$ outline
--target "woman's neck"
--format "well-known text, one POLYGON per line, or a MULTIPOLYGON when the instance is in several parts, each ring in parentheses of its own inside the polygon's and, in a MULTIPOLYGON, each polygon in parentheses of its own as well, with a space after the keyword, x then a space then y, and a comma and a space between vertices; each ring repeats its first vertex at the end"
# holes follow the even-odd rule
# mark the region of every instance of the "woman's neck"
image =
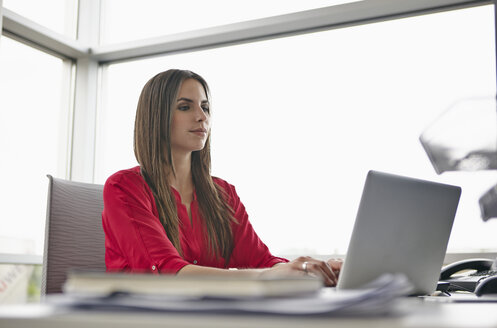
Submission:
POLYGON ((193 182, 191 170, 191 153, 181 156, 176 155, 178 154, 173 154, 173 162, 175 174, 169 177, 169 184, 179 192, 181 196, 183 201, 188 201, 188 199, 192 197, 193 189, 193 182))

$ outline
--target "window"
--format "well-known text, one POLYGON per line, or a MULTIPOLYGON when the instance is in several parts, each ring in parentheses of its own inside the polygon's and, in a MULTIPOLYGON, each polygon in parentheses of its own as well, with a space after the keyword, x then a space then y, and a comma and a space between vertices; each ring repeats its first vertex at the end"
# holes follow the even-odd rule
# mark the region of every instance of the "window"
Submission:
POLYGON ((2 151, 2 160, 0 164, 0 171, 3 175, 0 196, 2 200, 2 214, 0 218, 0 253, 33 254, 42 254, 48 183, 47 174, 65 178, 67 166, 67 149, 70 139, 68 130, 69 124, 69 107, 63 94, 69 94, 69 82, 64 79, 71 66, 63 60, 32 48, 7 37, 2 37, 0 44, 0 92, 0 147, 2 151))
POLYGON ((3 7, 8 9, 56 32, 76 39, 76 27, 78 7, 78 0, 47 0, 43 1, 31 0, 3 0, 3 7))
POLYGON ((423 129, 455 101, 467 97, 495 94, 495 68, 493 6, 486 6, 271 40, 109 65, 105 67, 102 104, 97 123, 95 181, 102 184, 112 172, 135 165, 132 146, 133 122, 139 93, 147 80, 158 72, 171 68, 191 69, 205 77, 212 90, 213 127, 212 138, 213 173, 234 184, 247 208, 252 222, 261 237, 275 254, 322 254, 345 253, 366 174, 369 168, 459 185, 463 187, 463 193, 449 245, 449 251, 474 251, 495 249, 496 220, 483 223, 479 218, 478 197, 497 182, 494 172, 452 173, 437 176, 417 139, 423 129))
POLYGON ((293 12, 358 1, 359 0, 309 0, 305 1, 273 0, 269 2, 261 0, 254 0, 247 2, 224 0, 213 0, 209 1, 197 0, 170 1, 152 0, 141 0, 138 5, 137 1, 131 0, 102 0, 102 16, 101 43, 105 44, 123 42, 171 34, 233 23, 272 16, 285 14, 293 12), (131 19, 134 24, 129 24, 131 19))

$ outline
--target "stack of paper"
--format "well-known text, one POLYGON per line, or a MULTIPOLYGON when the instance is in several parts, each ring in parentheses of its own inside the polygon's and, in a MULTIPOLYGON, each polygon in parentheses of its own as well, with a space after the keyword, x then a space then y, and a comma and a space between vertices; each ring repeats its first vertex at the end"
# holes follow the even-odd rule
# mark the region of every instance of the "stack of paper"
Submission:
MULTIPOLYGON (((46 298, 48 302, 75 308, 110 310, 124 310, 174 312, 211 313, 243 313, 289 315, 383 315, 391 312, 395 301, 401 296, 407 295, 413 289, 404 275, 384 275, 362 289, 358 290, 337 290, 333 288, 322 288, 316 293, 287 296, 273 296, 249 295, 239 296, 185 295, 173 294, 116 292, 106 295, 91 296, 90 294, 72 293, 46 298)), ((209 285, 209 278, 203 282, 209 285)))

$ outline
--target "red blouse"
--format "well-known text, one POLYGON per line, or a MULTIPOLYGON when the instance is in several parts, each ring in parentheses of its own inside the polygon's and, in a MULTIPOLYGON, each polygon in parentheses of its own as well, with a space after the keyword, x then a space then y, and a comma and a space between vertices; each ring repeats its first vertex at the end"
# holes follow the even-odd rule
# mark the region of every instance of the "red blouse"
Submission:
MULTIPOLYGON (((187 264, 194 264, 202 266, 225 268, 225 260, 221 257, 216 258, 208 255, 208 248, 204 233, 203 224, 195 194, 191 206, 191 223, 186 208, 182 203, 178 192, 172 187, 176 200, 178 215, 180 221, 179 228, 180 241, 184 257, 181 257, 168 238, 159 218, 153 194, 140 173, 140 166, 134 168, 120 171, 109 177, 105 184, 103 193, 104 201, 104 209, 102 215, 103 227, 105 234, 105 258, 107 270, 112 271, 121 270, 160 273, 176 273, 187 264)), ((237 268, 261 268, 270 267, 279 262, 289 262, 285 259, 273 256, 269 251, 267 247, 258 237, 248 219, 248 215, 235 190, 234 186, 219 178, 214 178, 214 182, 225 190, 229 198, 229 204, 234 211, 234 216, 238 223, 232 223, 234 246, 228 267, 237 268)))

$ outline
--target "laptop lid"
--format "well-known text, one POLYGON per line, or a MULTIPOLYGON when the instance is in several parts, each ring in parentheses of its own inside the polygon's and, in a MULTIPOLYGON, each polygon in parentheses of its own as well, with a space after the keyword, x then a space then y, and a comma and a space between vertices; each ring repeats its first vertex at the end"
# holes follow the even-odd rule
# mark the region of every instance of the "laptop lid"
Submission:
POLYGON ((349 289, 358 288, 385 273, 404 273, 414 286, 416 294, 429 294, 435 291, 446 250, 461 192, 460 187, 369 170, 365 184, 347 253, 337 285, 338 289, 349 289))

